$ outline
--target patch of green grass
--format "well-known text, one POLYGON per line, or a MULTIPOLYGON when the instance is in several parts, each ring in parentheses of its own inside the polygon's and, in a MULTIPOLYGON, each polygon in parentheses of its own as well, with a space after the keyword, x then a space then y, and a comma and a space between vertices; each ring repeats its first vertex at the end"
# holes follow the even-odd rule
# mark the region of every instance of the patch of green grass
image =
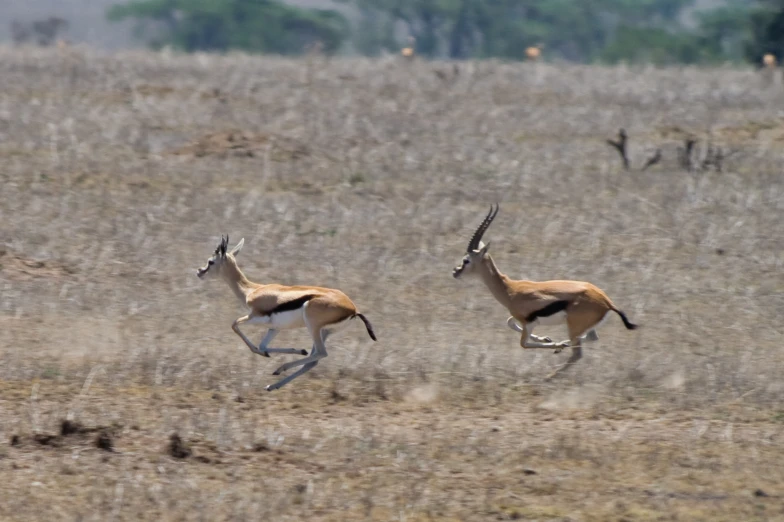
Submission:
POLYGON ((355 172, 350 176, 348 181, 351 186, 355 186, 366 181, 367 181, 365 174, 361 172, 355 172))

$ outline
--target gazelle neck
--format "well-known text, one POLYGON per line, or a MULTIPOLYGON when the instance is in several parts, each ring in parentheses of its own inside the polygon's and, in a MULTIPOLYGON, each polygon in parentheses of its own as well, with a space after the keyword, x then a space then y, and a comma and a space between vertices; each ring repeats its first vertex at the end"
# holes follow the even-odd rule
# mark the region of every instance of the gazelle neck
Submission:
POLYGON ((232 257, 227 257, 224 262, 221 274, 224 279, 228 284, 235 295, 244 303, 247 295, 254 285, 247 278, 237 265, 236 260, 232 257))
POLYGON ((498 302, 507 307, 509 307, 511 303, 508 280, 507 276, 500 272, 489 254, 486 254, 482 259, 479 273, 482 280, 491 292, 498 302))

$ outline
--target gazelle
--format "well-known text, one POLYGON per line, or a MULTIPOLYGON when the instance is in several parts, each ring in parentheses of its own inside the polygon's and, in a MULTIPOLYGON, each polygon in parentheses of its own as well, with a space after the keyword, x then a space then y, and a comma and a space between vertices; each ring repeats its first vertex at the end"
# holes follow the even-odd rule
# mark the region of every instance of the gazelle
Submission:
POLYGON ((371 324, 348 297, 341 290, 311 286, 286 286, 278 284, 260 284, 249 281, 238 266, 235 258, 244 244, 244 237, 235 247, 228 249, 228 235, 217 247, 205 266, 197 269, 197 276, 201 279, 218 276, 227 282, 234 293, 251 312, 237 319, 232 324, 233 331, 240 336, 253 353, 269 357, 269 353, 296 354, 307 355, 307 357, 283 364, 272 375, 277 375, 294 367, 303 366, 299 370, 275 383, 266 387, 267 392, 278 389, 316 366, 319 360, 328 355, 325 344, 327 337, 350 319, 358 317, 362 320, 371 338, 377 340, 371 324), (269 345, 280 330, 305 327, 313 338, 313 346, 310 354, 305 350, 290 348, 270 348, 269 345), (257 348, 239 328, 243 323, 268 325, 269 329, 257 348))
POLYGON ((521 347, 528 349, 535 348, 554 349, 556 354, 568 347, 572 347, 572 354, 568 361, 545 378, 550 380, 563 370, 578 361, 582 356, 581 341, 598 341, 595 329, 605 318, 608 312, 613 311, 619 315, 627 329, 637 328, 601 289, 588 282, 563 280, 541 281, 514 280, 500 272, 488 252, 489 244, 481 242, 483 235, 497 215, 499 208, 497 204, 490 211, 471 237, 466 254, 459 265, 453 269, 453 277, 458 278, 467 274, 477 274, 497 300, 509 310, 508 326, 521 334, 521 347), (548 337, 533 336, 533 329, 538 325, 555 325, 565 323, 568 327, 569 341, 554 342, 548 337))

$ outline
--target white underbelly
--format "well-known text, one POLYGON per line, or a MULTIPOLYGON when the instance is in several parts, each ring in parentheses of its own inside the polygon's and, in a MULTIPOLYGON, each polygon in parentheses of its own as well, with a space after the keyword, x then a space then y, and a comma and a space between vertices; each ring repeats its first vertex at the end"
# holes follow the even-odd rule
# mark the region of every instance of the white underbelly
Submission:
POLYGON ((252 324, 262 324, 275 329, 288 329, 305 327, 304 316, 304 308, 302 307, 296 309, 263 316, 256 316, 247 321, 252 324))
POLYGON ((546 317, 540 317, 532 324, 537 325, 547 326, 554 325, 561 325, 566 323, 567 313, 562 311, 546 317))

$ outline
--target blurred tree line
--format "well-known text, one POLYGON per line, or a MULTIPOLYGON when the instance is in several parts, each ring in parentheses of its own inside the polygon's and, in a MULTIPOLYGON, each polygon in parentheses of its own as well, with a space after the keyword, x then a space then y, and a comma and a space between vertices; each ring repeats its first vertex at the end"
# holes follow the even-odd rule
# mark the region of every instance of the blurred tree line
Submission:
POLYGON ((357 53, 372 56, 385 52, 398 52, 409 36, 415 37, 416 53, 423 56, 456 59, 485 58, 522 59, 528 46, 542 46, 546 56, 579 62, 703 63, 750 60, 757 62, 764 53, 772 53, 781 58, 784 47, 784 0, 718 0, 714 8, 697 10, 694 0, 334 0, 352 6, 358 12, 353 25, 337 10, 294 7, 279 0, 132 0, 109 9, 109 20, 137 19, 139 34, 147 38, 152 46, 170 45, 186 51, 239 49, 245 51, 284 54, 300 54, 317 41, 328 54, 338 52, 350 45, 357 53))

